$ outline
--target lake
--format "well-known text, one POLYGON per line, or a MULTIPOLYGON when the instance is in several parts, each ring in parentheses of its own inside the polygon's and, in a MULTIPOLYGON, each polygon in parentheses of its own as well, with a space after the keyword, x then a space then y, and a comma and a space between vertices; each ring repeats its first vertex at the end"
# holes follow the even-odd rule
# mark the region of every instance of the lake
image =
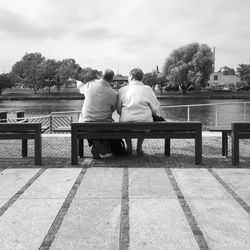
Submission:
MULTIPOLYGON (((229 105, 221 105, 217 106, 217 117, 218 125, 226 125, 233 121, 238 121, 243 120, 244 116, 244 112, 247 120, 250 121, 250 103, 245 106, 245 112, 244 109, 244 105, 238 102, 246 102, 250 100, 234 99, 200 99, 196 98, 192 99, 182 98, 172 98, 170 99, 163 99, 159 100, 161 105, 161 110, 162 116, 170 120, 184 121, 188 119, 187 111, 187 107, 178 107, 171 108, 171 106, 180 105, 188 105, 224 103, 233 103, 229 105)), ((25 112, 25 116, 36 116, 47 115, 52 112, 73 111, 80 111, 82 106, 83 100, 24 100, 16 101, 13 100, 9 101, 0 101, 0 110, 4 110, 8 112, 9 116, 14 116, 17 110, 22 110, 25 112)), ((216 108, 213 104, 213 106, 197 106, 190 107, 190 120, 195 120, 203 122, 204 125, 214 125, 216 118, 216 108)))

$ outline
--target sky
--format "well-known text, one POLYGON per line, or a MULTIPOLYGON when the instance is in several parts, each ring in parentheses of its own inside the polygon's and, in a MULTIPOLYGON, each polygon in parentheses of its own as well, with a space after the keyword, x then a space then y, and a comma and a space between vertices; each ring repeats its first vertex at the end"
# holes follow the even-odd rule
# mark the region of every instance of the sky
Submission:
POLYGON ((240 63, 248 64, 250 60, 250 0, 244 0, 141 0, 0 0, 0 73, 8 73, 13 65, 27 53, 39 52, 47 59, 61 60, 73 57, 82 68, 89 67, 100 70, 111 68, 117 73, 125 75, 134 67, 139 67, 145 72, 150 72, 159 66, 160 72, 166 59, 173 50, 192 42, 205 43, 213 50, 215 46, 215 70, 219 70, 223 65, 236 69, 240 63))

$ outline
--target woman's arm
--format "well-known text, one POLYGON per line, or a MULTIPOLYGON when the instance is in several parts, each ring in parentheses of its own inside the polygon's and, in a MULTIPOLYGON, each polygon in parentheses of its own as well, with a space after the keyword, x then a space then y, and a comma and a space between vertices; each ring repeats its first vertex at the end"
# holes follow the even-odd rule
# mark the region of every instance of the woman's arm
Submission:
POLYGON ((120 90, 117 98, 117 112, 120 116, 121 114, 121 93, 120 90))
POLYGON ((150 87, 150 92, 148 96, 148 99, 150 100, 148 100, 150 107, 152 111, 152 114, 156 114, 160 115, 160 105, 158 100, 157 99, 155 94, 151 88, 150 87))

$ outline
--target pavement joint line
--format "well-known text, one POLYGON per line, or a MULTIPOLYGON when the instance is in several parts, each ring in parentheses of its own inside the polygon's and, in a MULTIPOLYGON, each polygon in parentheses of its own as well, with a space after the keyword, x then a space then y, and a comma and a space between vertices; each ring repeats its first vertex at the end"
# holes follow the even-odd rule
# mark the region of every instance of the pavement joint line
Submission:
POLYGON ((122 184, 122 188, 121 207, 121 211, 120 228, 119 245, 119 249, 122 250, 128 250, 129 248, 130 239, 129 234, 129 175, 128 168, 123 168, 122 184))
POLYGON ((48 231, 39 248, 39 250, 45 250, 49 249, 52 243, 53 242, 58 231, 65 216, 66 215, 71 204, 79 187, 81 184, 87 170, 86 168, 82 168, 82 169, 77 178, 75 182, 69 192, 61 207, 52 224, 48 231))
POLYGON ((20 197, 34 182, 37 178, 41 176, 46 169, 47 168, 43 168, 39 170, 25 185, 9 199, 0 209, 0 216, 1 216, 6 212, 8 208, 12 206, 14 202, 16 202, 20 197))
POLYGON ((165 168, 165 170, 169 179, 170 182, 175 192, 177 197, 185 216, 188 223, 191 229, 195 239, 200 249, 204 250, 208 250, 210 249, 205 238, 204 237, 202 232, 200 228, 199 227, 194 215, 193 215, 191 210, 181 191, 175 178, 170 168, 165 168))
POLYGON ((250 214, 250 207, 236 192, 221 178, 212 168, 208 168, 208 170, 212 175, 224 188, 236 201, 248 214, 249 216, 250 214))

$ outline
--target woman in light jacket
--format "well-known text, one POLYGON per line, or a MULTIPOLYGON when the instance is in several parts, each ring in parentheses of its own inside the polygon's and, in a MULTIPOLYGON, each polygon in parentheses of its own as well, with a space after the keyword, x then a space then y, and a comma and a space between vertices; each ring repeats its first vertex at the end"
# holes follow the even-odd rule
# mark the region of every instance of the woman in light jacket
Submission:
MULTIPOLYGON (((129 76, 129 85, 122 87, 119 91, 117 107, 117 111, 120 116, 120 122, 153 122, 152 115, 159 113, 159 103, 154 92, 150 86, 145 85, 142 83, 143 75, 143 71, 139 68, 135 68, 130 71, 129 76)), ((142 146, 144 138, 138 138, 137 143, 137 154, 142 155, 143 153, 142 146)), ((132 154, 132 143, 131 139, 126 139, 127 147, 128 154, 132 154)))

